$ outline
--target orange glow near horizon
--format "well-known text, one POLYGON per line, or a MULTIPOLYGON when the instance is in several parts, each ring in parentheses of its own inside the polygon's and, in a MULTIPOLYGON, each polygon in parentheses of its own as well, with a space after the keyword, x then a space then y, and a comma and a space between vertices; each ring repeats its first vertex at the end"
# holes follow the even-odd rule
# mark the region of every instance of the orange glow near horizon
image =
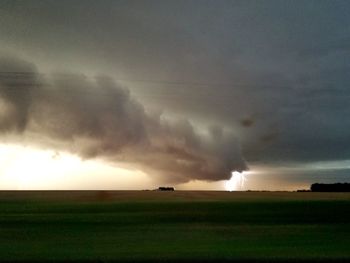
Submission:
POLYGON ((44 190, 79 189, 85 190, 92 189, 120 189, 124 190, 129 189, 142 189, 146 187, 152 187, 153 184, 148 176, 140 171, 124 169, 110 165, 100 160, 83 160, 77 156, 64 152, 58 152, 50 150, 45 150, 24 146, 5 144, 0 144, 0 190, 35 190, 40 189, 44 190))
MULTIPOLYGON (((65 152, 38 148, 14 144, 8 144, 0 143, 0 190, 132 190, 155 189, 164 184, 155 180, 150 176, 139 170, 135 170, 118 167, 116 163, 109 163, 100 159, 95 159, 83 160, 78 156, 65 152)), ((233 172, 230 180, 214 181, 193 180, 185 183, 170 185, 179 190, 213 190, 220 191, 271 190, 286 190, 307 189, 308 183, 287 182, 278 174, 283 174, 283 170, 251 165, 251 170, 241 173, 233 172)))

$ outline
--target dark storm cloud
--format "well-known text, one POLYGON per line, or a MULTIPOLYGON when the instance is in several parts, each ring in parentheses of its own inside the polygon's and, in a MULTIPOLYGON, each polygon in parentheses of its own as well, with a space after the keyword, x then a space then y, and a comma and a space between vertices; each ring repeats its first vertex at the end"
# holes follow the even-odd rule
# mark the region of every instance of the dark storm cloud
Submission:
MULTIPOLYGON (((115 78, 128 79, 128 87, 145 106, 157 107, 178 115, 189 116, 203 123, 218 123, 228 129, 235 131, 247 160, 257 162, 301 162, 350 158, 349 140, 350 136, 350 109, 349 105, 350 61, 349 37, 350 33, 350 2, 345 0, 272 1, 74 1, 5 1, 1 2, 0 15, 1 46, 30 57, 43 72, 48 68, 65 68, 72 70, 109 73, 115 78)), ((203 147, 197 140, 197 131, 185 122, 172 124, 148 115, 146 123, 155 122, 153 129, 141 126, 137 133, 130 135, 134 140, 144 142, 149 129, 163 136, 176 130, 192 148, 203 147)), ((196 165, 202 162, 187 151, 175 149, 171 145, 165 150, 168 154, 195 159, 196 165)), ((209 139, 226 142, 220 127, 211 126, 208 133, 209 139)), ((75 125, 91 128, 91 133, 100 136, 103 132, 93 119, 75 125)), ((27 125, 26 118, 11 125, 3 125, 7 129, 22 131, 27 125)), ((28 106, 24 105, 12 113, 14 119, 27 114, 28 106)), ((47 124, 47 133, 65 137, 65 132, 52 128, 53 124, 47 124)), ((78 83, 86 81, 86 86, 98 85, 82 78, 78 83)), ((63 86, 61 77, 54 83, 54 87, 63 86)), ((74 134, 78 128, 71 124, 70 134, 74 134)), ((74 112, 85 111, 74 104, 74 112)), ((131 131, 138 122, 130 123, 128 127, 131 131)), ((89 105, 88 113, 94 116, 90 111, 97 105, 89 105)), ((92 156, 96 153, 92 150, 86 150, 92 156)), ((9 100, 11 95, 3 93, 9 100)), ((50 104, 55 105, 54 98, 50 104)), ((231 138, 233 144, 238 143, 231 138)))
POLYGON ((78 154, 85 158, 99 157, 125 164, 146 171, 152 176, 167 182, 186 182, 193 179, 212 180, 219 180, 228 179, 232 170, 241 171, 247 169, 245 162, 240 153, 238 142, 229 134, 224 134, 221 127, 210 128, 207 132, 201 135, 191 123, 187 120, 170 121, 161 116, 151 117, 140 103, 131 96, 128 89, 119 85, 109 77, 101 76, 91 79, 81 75, 68 73, 49 76, 38 73, 34 65, 21 60, 8 58, 0 59, 0 90, 1 108, 0 130, 3 134, 8 133, 16 134, 16 138, 26 138, 30 133, 31 139, 26 143, 39 143, 43 146, 48 146, 47 140, 51 140, 50 146, 64 149, 78 154), (40 138, 40 142, 33 139, 33 135, 40 138))
POLYGON ((0 92, 0 97, 2 100, 3 107, 1 117, 0 126, 0 130, 8 131, 14 129, 20 132, 24 131, 27 125, 28 119, 28 112, 32 99, 32 90, 36 83, 36 74, 23 74, 23 72, 31 72, 35 71, 35 66, 20 60, 14 60, 9 57, 5 57, 0 60, 0 83, 1 87, 0 92), (13 92, 18 91, 20 92, 13 92))

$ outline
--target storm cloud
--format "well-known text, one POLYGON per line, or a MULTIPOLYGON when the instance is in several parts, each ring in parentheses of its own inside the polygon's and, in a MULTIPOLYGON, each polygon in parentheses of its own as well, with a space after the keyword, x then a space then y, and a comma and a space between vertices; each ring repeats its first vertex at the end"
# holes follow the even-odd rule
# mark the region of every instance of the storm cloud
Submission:
POLYGON ((186 182, 194 179, 205 180, 218 180, 229 179, 231 171, 241 171, 246 170, 247 166, 241 153, 237 139, 231 134, 225 133, 221 127, 215 126, 208 127, 207 131, 198 130, 188 119, 169 120, 160 115, 152 115, 147 113, 143 105, 133 98, 127 88, 116 83, 112 78, 105 76, 99 76, 92 78, 72 73, 40 74, 34 64, 13 57, 2 57, 0 61, 0 90, 1 108, 0 129, 2 134, 9 134, 27 143, 37 143, 44 147, 51 147, 72 152, 84 158, 103 158, 107 160, 145 171, 151 176, 165 182, 186 182))
MULTIPOLYGON (((33 63, 8 61, 2 68, 33 73, 2 76, 1 102, 6 111, 2 111, 1 125, 2 137, 16 134, 27 141, 34 140, 48 146, 65 148, 89 159, 97 156, 117 162, 124 161, 157 177, 164 173, 176 181, 185 181, 189 178, 227 179, 229 167, 243 169, 246 159, 251 168, 264 166, 277 167, 281 181, 291 182, 289 173, 278 168, 290 165, 302 167, 307 163, 350 160, 350 109, 349 105, 350 59, 350 4, 347 0, 269 1, 248 0, 218 1, 195 0, 103 1, 31 1, 3 0, 0 5, 0 39, 1 49, 33 63), (28 87, 19 94, 8 90, 20 85, 28 87), (41 134, 46 139, 40 138, 34 134, 41 134), (50 74, 57 71, 65 74, 50 74), (92 78, 95 73, 103 73, 92 78)), ((314 180, 308 171, 298 171, 307 178, 314 180)), ((334 171, 329 177, 336 178, 334 171)))

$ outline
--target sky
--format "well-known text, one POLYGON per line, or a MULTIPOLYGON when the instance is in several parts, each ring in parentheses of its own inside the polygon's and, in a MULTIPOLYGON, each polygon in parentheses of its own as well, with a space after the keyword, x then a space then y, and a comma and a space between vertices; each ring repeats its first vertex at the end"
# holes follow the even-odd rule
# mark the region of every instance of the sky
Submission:
POLYGON ((349 182, 350 156, 349 81, 350 57, 350 2, 345 0, 265 1, 207 1, 203 0, 181 1, 110 1, 106 0, 96 1, 32 1, 0 0, 0 189, 152 189, 162 185, 172 185, 179 189, 227 189, 227 180, 243 171, 245 184, 238 190, 292 190, 308 188, 314 182, 349 182))

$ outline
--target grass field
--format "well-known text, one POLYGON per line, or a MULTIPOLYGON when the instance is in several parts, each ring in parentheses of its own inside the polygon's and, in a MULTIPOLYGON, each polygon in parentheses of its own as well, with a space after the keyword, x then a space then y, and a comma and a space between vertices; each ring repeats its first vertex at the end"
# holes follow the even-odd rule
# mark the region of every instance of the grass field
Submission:
POLYGON ((64 192, 4 192, 0 193, 0 261, 40 261, 67 260, 76 261, 208 261, 254 260, 265 261, 305 261, 309 260, 334 261, 350 261, 350 193, 299 193, 277 192, 195 192, 177 191, 173 192, 139 191, 94 192, 90 191, 64 192))

